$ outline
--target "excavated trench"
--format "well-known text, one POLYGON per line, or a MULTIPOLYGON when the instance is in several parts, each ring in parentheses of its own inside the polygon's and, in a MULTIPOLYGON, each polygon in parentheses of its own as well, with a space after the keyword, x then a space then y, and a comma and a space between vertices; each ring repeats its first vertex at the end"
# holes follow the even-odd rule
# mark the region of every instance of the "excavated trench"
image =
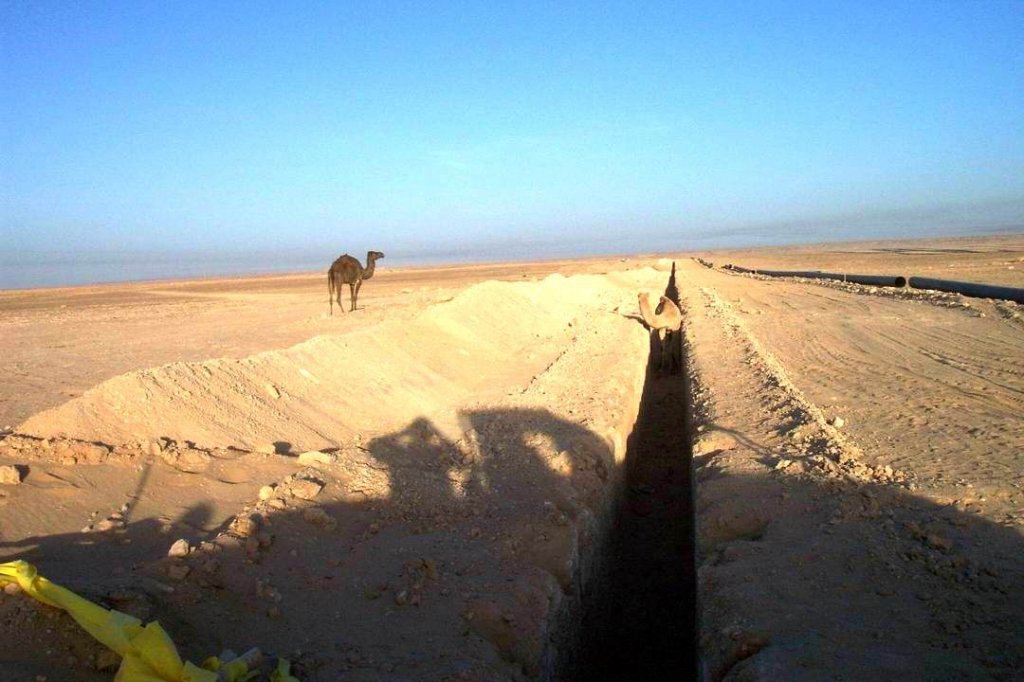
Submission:
POLYGON ((583 594, 574 656, 562 662, 557 677, 562 680, 692 680, 698 678, 694 516, 691 476, 691 417, 689 384, 685 349, 680 332, 673 338, 682 366, 677 373, 665 373, 655 366, 657 355, 653 340, 637 421, 628 440, 625 469, 603 553, 597 560, 587 593, 583 594))

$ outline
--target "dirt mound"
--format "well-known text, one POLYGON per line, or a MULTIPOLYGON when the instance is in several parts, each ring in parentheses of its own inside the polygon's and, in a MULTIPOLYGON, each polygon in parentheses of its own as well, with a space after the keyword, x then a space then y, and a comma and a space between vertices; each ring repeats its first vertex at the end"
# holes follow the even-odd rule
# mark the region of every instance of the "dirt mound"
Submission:
MULTIPOLYGON (((0 532, 0 560, 19 557, 34 562, 46 576, 110 605, 110 591, 139 590, 189 659, 198 660, 224 647, 242 650, 252 646, 293 659, 301 679, 534 679, 547 669, 569 631, 559 624, 575 612, 597 558, 644 381, 648 334, 632 316, 638 288, 655 288, 663 274, 642 270, 605 276, 554 277, 527 283, 484 282, 402 320, 391 316, 375 326, 237 360, 177 363, 115 377, 56 409, 37 414, 0 444, 0 465, 15 465, 25 481, 0 492, 6 522, 0 532)), ((17 650, 0 659, 0 670, 54 673, 47 651, 54 646, 75 656, 74 675, 100 669, 88 642, 69 628, 67 644, 41 632, 44 625, 19 597, 0 598, 0 614, 19 624, 17 650)))
POLYGON ((417 417, 442 412, 463 401, 503 395, 509 387, 526 381, 552 364, 572 333, 571 319, 584 315, 606 314, 612 304, 620 302, 622 290, 606 278, 596 276, 550 277, 538 283, 486 282, 469 288, 448 302, 428 307, 410 320, 391 319, 372 327, 339 336, 320 336, 282 351, 267 352, 238 360, 226 359, 178 363, 128 373, 108 380, 63 405, 30 417, 17 432, 39 437, 67 436, 110 444, 143 441, 161 437, 219 447, 234 446, 254 450, 276 443, 278 451, 335 447, 367 430, 382 431, 398 427, 417 417))

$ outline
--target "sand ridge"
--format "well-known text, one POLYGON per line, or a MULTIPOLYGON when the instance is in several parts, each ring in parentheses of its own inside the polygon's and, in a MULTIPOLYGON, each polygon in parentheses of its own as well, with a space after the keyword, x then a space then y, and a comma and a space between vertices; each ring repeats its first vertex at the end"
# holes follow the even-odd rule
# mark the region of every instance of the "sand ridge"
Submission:
MULTIPOLYGON (((231 640, 244 618, 246 643, 277 654, 299 648, 322 652, 299 660, 306 679, 336 679, 343 671, 405 668, 436 679, 464 667, 487 679, 520 679, 544 669, 554 622, 580 588, 608 510, 608 491, 615 481, 643 381, 647 333, 629 314, 637 286, 658 286, 663 274, 649 268, 608 276, 553 276, 538 282, 477 284, 406 319, 394 319, 243 359, 174 363, 113 378, 58 408, 35 415, 0 445, 0 460, 27 463, 30 475, 0 503, 12 511, 0 542, 0 551, 40 561, 54 579, 80 581, 107 603, 127 583, 141 607, 169 622, 188 622, 193 634, 181 643, 186 655, 202 656, 202 642, 231 640), (385 642, 425 641, 434 642, 368 659, 385 642), (461 652, 453 660, 423 660, 418 648, 461 652), (100 566, 125 576, 114 583, 94 579, 100 566), (325 590, 329 599, 311 608, 309 590, 325 590), (344 632, 342 656, 330 645, 337 631, 344 632), (89 546, 91 570, 75 558, 89 546), (183 539, 185 555, 166 556, 183 539), (236 472, 225 482, 224 466, 236 472), (63 496, 73 504, 53 506, 63 496)), ((82 658, 86 671, 99 654, 69 627, 61 635, 82 658)), ((18 611, 9 619, 31 633, 37 610, 4 602, 18 611)), ((19 670, 40 669, 31 654, 8 662, 19 670)))
POLYGON ((408 320, 389 320, 340 336, 319 336, 288 349, 261 353, 247 358, 178 363, 128 373, 109 380, 61 406, 33 416, 18 427, 18 432, 40 437, 65 436, 114 444, 165 437, 216 447, 233 446, 252 450, 278 441, 297 451, 338 446, 371 425, 375 431, 395 428, 424 413, 446 410, 472 396, 481 400, 542 371, 553 362, 570 333, 572 319, 611 307, 617 288, 599 277, 583 275, 571 278, 552 275, 537 284, 490 282, 474 285, 450 301, 432 305, 408 320))

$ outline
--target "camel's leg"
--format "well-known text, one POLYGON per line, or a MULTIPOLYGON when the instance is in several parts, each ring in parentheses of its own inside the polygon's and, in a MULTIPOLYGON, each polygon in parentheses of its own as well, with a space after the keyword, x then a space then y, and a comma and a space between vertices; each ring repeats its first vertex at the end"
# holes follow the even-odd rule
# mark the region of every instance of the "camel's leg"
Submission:
POLYGON ((339 281, 336 286, 335 291, 335 295, 336 301, 342 313, 345 313, 344 308, 342 300, 342 291, 341 287, 343 283, 339 281))
POLYGON ((360 280, 355 283, 355 286, 352 303, 352 309, 354 310, 357 304, 357 300, 360 288, 361 288, 362 280, 360 280))
POLYGON ((679 358, 678 351, 680 347, 679 339, 677 335, 677 331, 673 330, 667 335, 666 343, 669 345, 667 349, 668 355, 668 373, 675 374, 679 367, 679 358))
POLYGON ((666 360, 667 344, 667 330, 663 329, 658 329, 659 365, 659 370, 664 374, 666 360))
POLYGON ((671 365, 671 346, 670 341, 672 337, 670 330, 664 330, 661 343, 662 347, 661 361, 661 367, 662 373, 667 373, 671 365))

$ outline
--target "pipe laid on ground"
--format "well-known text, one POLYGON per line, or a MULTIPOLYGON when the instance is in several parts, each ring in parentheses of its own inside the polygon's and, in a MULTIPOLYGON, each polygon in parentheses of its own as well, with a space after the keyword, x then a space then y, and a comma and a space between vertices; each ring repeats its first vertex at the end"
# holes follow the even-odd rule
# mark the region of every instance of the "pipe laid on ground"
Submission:
POLYGON ((900 276, 885 276, 863 275, 844 275, 844 281, 865 285, 880 286, 889 286, 899 288, 907 287, 907 278, 900 276))
MULTIPOLYGON (((817 280, 835 280, 839 282, 851 282, 855 284, 869 285, 873 287, 895 287, 901 289, 907 285, 905 276, 886 274, 846 274, 842 272, 827 272, 815 271, 813 272, 791 272, 786 275, 780 274, 771 276, 793 276, 793 278, 811 278, 817 280)), ((770 270, 757 270, 766 274, 771 274, 770 270)), ((782 270, 771 270, 776 273, 782 270)))
POLYGON ((910 287, 918 289, 930 289, 953 293, 958 293, 969 297, 990 298, 1014 301, 1018 303, 1024 304, 1024 289, 1011 287, 980 284, 976 283, 927 278, 923 277, 911 277, 909 281, 910 287))
POLYGON ((888 286, 900 288, 907 286, 907 278, 900 276, 882 276, 833 273, 818 271, 790 271, 768 270, 750 270, 733 266, 731 267, 735 271, 752 273, 775 277, 798 277, 814 279, 825 279, 877 286, 888 286))
POLYGON ((751 274, 755 274, 758 272, 755 270, 749 269, 738 266, 731 264, 724 265, 724 269, 730 270, 735 272, 751 274))

